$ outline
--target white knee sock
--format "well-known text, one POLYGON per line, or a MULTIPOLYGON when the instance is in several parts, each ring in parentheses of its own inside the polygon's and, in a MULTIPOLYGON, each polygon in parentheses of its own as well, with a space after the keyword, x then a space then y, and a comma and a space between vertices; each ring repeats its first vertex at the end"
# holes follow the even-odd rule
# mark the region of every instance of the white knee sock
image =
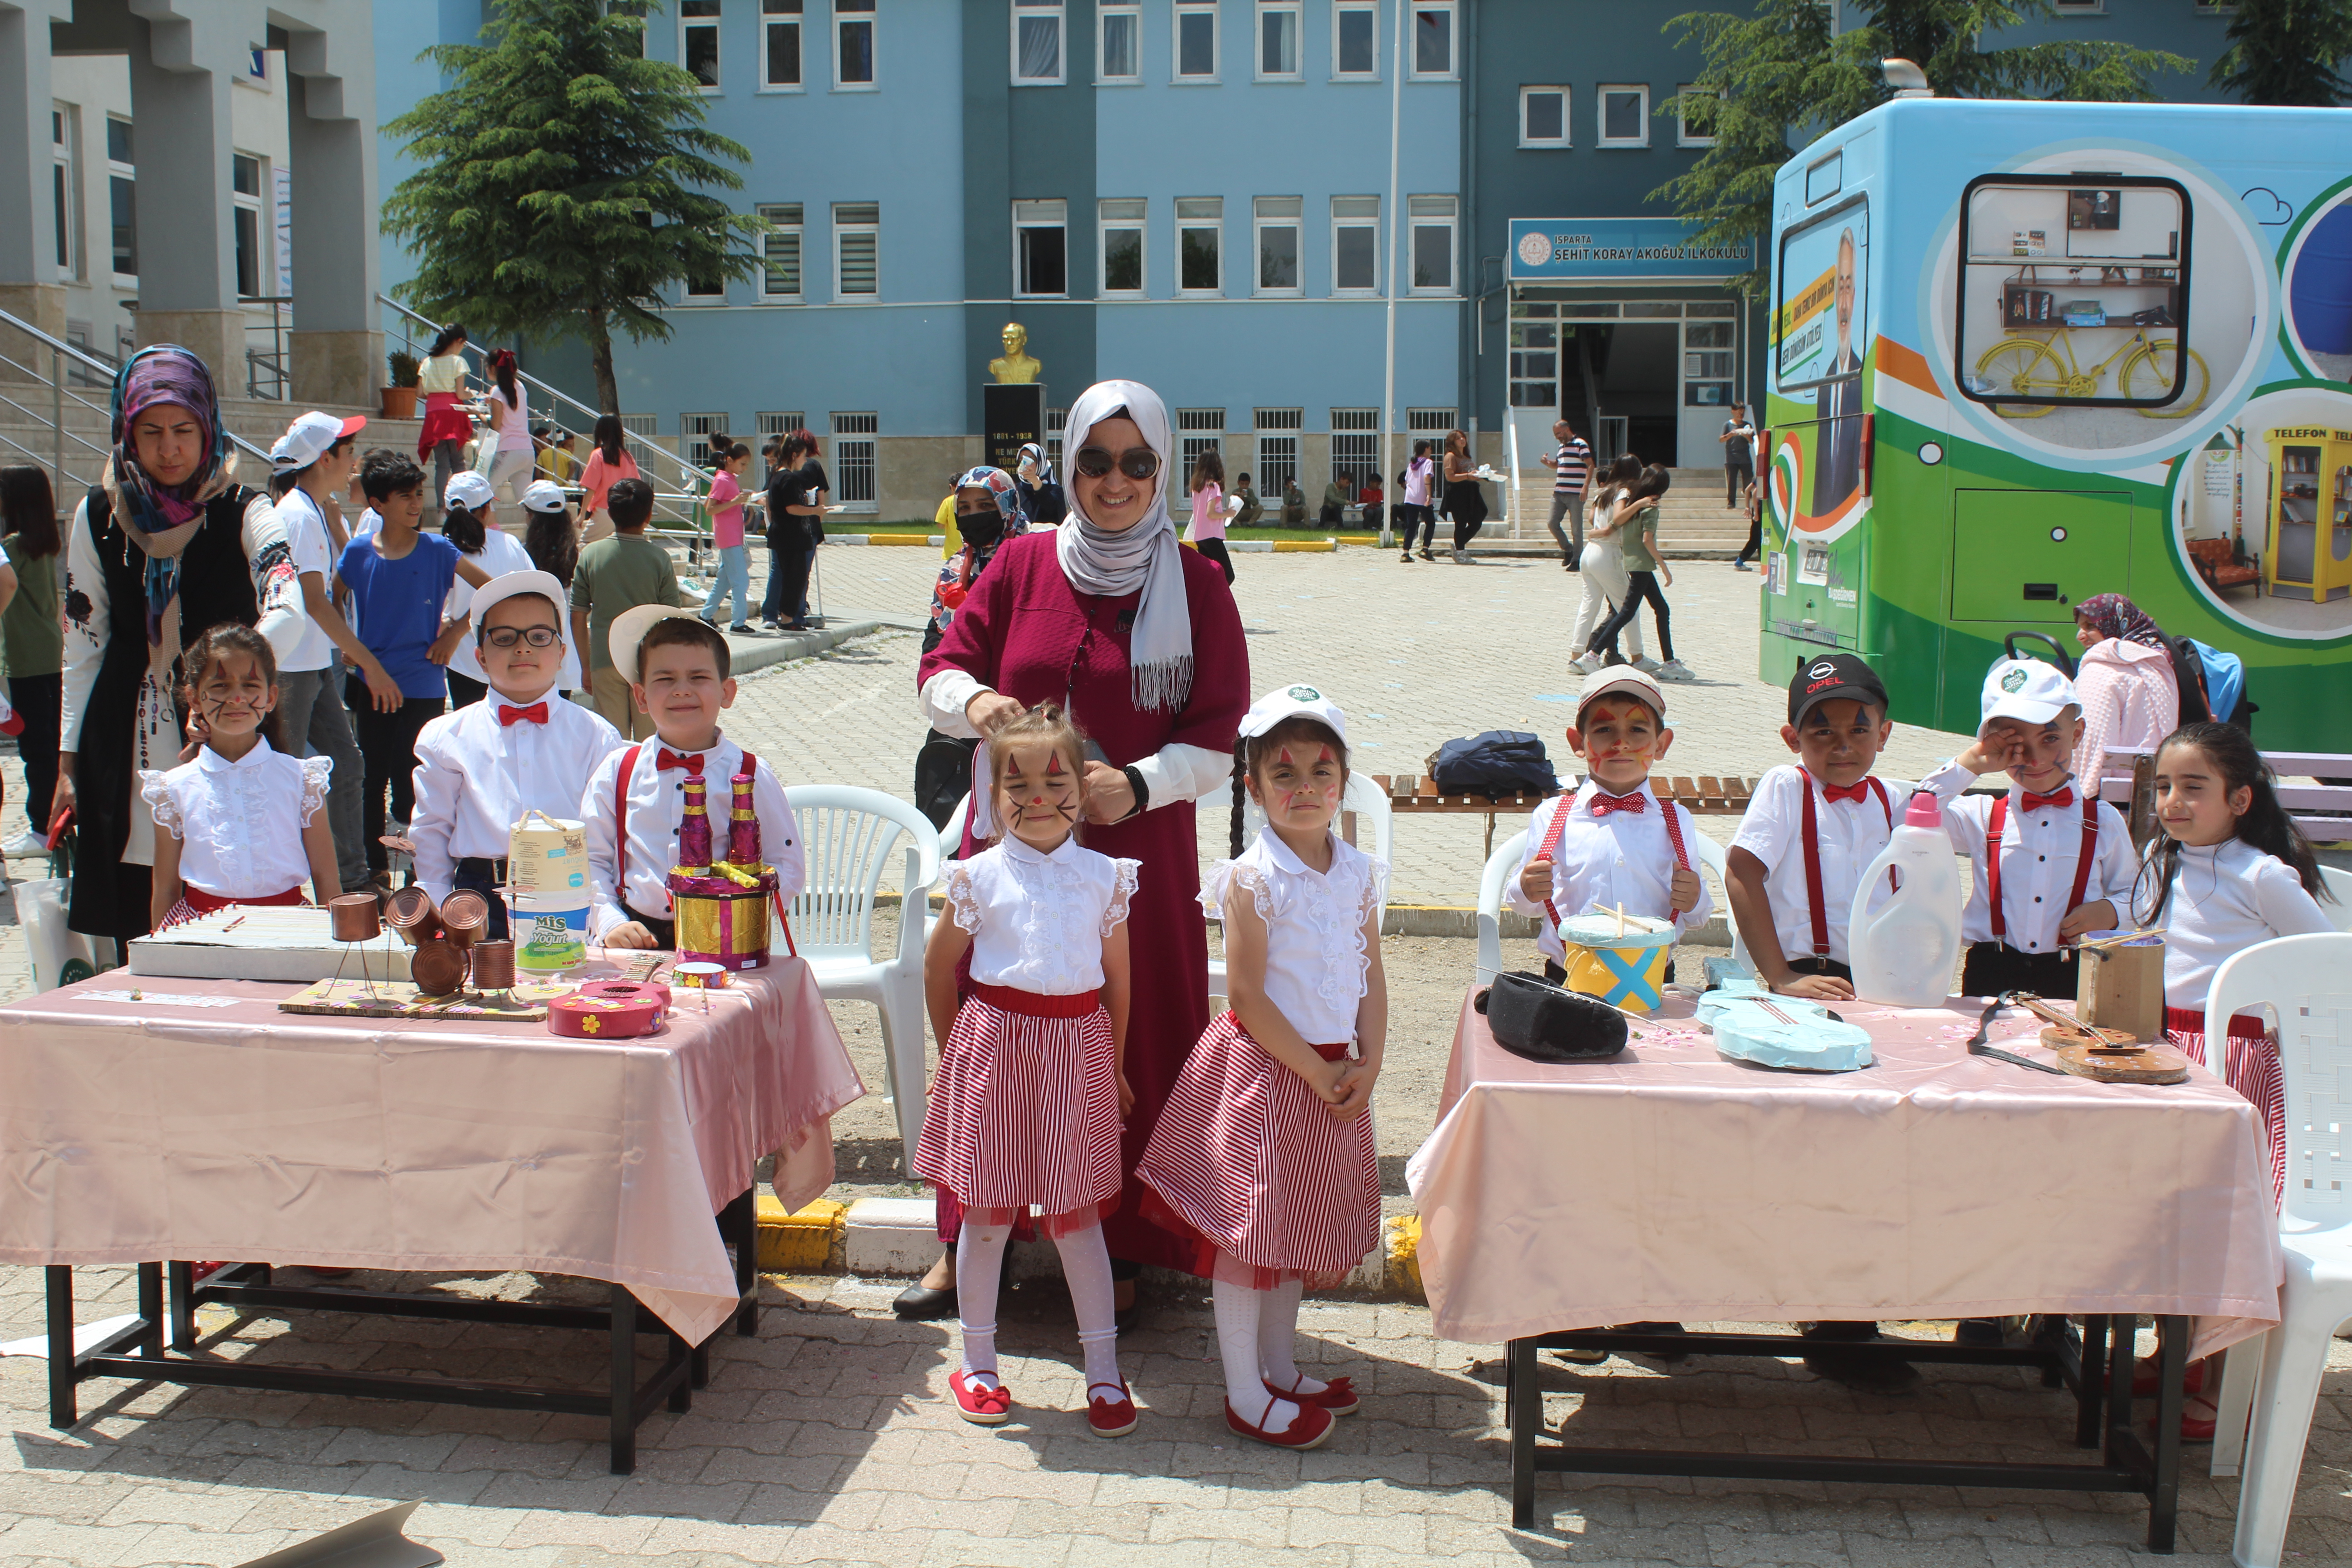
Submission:
POLYGON ((1001 1386, 995 1344, 997 1310, 1003 1258, 1012 1233, 1012 1226, 984 1226, 967 1220, 961 1228, 957 1250, 957 1289, 964 1373, 970 1385, 991 1390, 1001 1386))
POLYGON ((1288 1400, 1278 1400, 1266 1391, 1260 1370, 1259 1334, 1268 1294, 1220 1276, 1213 1279, 1213 1300, 1228 1403, 1239 1419, 1276 1433, 1287 1430, 1300 1414, 1299 1406, 1288 1400))
POLYGON ((1078 1326, 1090 1397, 1098 1387, 1113 1398, 1123 1397, 1124 1384, 1118 1366, 1115 1291, 1104 1234, 1099 1225, 1055 1238, 1078 1326))
POLYGON ((1265 1378, 1279 1388, 1310 1395, 1322 1393, 1328 1384, 1302 1374, 1295 1363, 1296 1326, 1303 1291, 1303 1279, 1292 1278, 1264 1295, 1257 1338, 1260 1363, 1265 1378))

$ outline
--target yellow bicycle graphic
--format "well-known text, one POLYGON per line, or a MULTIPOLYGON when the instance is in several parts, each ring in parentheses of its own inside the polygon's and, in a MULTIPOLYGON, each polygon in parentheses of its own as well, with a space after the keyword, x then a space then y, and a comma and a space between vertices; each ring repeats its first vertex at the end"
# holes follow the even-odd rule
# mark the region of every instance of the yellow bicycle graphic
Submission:
MULTIPOLYGON (((2117 384, 2124 398, 2150 401, 2166 396, 2174 388, 2181 348, 2177 339, 2149 340, 2144 329, 2137 329, 2104 359, 2086 366, 2078 363, 2072 341, 2073 330, 2060 328, 2048 340, 2015 335, 1993 344, 1977 363, 1978 376, 1989 384, 1978 390, 2012 396, 2042 396, 2080 402, 2095 396, 2106 369, 2120 358, 2117 384)), ((2202 405, 2210 380, 2203 359, 2193 350, 2187 350, 2187 381, 2177 398, 2164 406, 2139 406, 2137 413, 2153 419, 2179 419, 2202 405)), ((2004 403, 1992 405, 2001 416, 2017 419, 2039 417, 2052 412, 2055 403, 2004 403)))

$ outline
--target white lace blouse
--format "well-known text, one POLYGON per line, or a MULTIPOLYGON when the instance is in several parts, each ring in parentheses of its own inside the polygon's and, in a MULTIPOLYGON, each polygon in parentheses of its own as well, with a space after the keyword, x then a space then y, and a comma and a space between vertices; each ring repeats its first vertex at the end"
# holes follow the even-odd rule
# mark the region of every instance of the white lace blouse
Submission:
POLYGON ((1332 866, 1323 874, 1309 869, 1277 837, 1264 831, 1240 858, 1216 863, 1200 896, 1204 910, 1221 915, 1230 888, 1247 889, 1268 928, 1265 995, 1307 1042, 1321 1044, 1353 1042, 1359 1005, 1365 993, 1369 959, 1362 927, 1382 900, 1388 877, 1387 865, 1332 835, 1332 866))
POLYGON ((1102 940, 1127 918, 1140 864, 1135 859, 1111 858, 1078 846, 1074 837, 1046 855, 1011 837, 956 866, 944 890, 945 902, 959 928, 973 937, 971 969, 973 981, 1046 995, 1078 994, 1103 985, 1102 940))
POLYGON ((267 898, 304 885, 311 873, 300 834, 326 798, 332 763, 324 756, 301 761, 277 752, 264 740, 244 757, 233 763, 206 746, 194 760, 167 771, 142 770, 141 791, 156 824, 181 841, 179 871, 184 884, 222 899, 267 898))

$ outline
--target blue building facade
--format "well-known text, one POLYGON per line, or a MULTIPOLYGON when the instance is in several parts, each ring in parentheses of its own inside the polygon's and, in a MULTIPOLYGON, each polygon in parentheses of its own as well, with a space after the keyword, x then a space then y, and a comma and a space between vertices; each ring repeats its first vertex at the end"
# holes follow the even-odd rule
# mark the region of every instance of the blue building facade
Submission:
MULTIPOLYGON (((840 499, 882 520, 928 516, 953 472, 980 457, 981 388, 1008 321, 1021 322, 1056 409, 1097 378, 1132 377, 1161 392, 1191 451, 1213 441, 1265 490, 1295 475, 1314 500, 1330 475, 1373 472, 1389 422, 1402 441, 1463 427, 1499 464, 1516 424, 1525 466, 1559 413, 1615 446, 1689 466, 1712 466, 1724 405, 1758 390, 1760 316, 1722 281, 1747 263, 1677 253, 1679 228, 1653 193, 1704 153, 1703 131, 1661 113, 1699 63, 1664 26, 1689 0, 675 0, 647 21, 647 53, 680 62, 706 82, 710 125, 752 151, 740 201, 774 225, 752 279, 673 300, 669 342, 615 347, 623 405, 637 426, 693 450, 717 429, 745 437, 799 423, 829 438, 840 499), (1392 291, 1395 390, 1384 396, 1392 291)), ((485 0, 376 7, 381 111, 388 120, 439 84, 420 47, 477 36, 485 0)), ((2070 5, 2029 36, 2112 37, 2210 60, 2223 25, 2200 0, 2110 0, 2070 5)), ((585 352, 557 344, 525 350, 529 369, 587 400, 585 352)), ((394 283, 414 272, 405 251, 386 240, 383 274, 394 283)), ((2160 84, 2168 97, 2204 94, 2201 67, 2160 84)), ((409 172, 398 147, 381 149, 385 191, 409 172)))

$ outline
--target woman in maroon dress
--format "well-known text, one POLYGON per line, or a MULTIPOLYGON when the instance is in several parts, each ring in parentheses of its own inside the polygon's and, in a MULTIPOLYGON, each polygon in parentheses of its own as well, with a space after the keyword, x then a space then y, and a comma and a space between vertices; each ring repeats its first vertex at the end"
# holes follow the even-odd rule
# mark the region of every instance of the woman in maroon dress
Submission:
MULTIPOLYGON (((1142 863, 1129 927, 1135 960, 1125 1066, 1136 1100, 1122 1138, 1126 1194, 1105 1229, 1125 1297, 1136 1266, 1183 1267, 1184 1243, 1139 1217, 1133 1172, 1190 1049, 1208 1023, 1206 930, 1200 910, 1194 799, 1228 787, 1234 733, 1250 700, 1247 650, 1236 605, 1217 566, 1179 544, 1163 494, 1174 445, 1165 405, 1148 387, 1117 380, 1090 387, 1067 412, 1068 521, 1004 543, 919 674, 924 715, 942 733, 982 737, 1029 705, 1049 699, 1063 703, 1100 754, 1087 767, 1086 847, 1142 863)), ((952 1276, 944 1266, 900 1300, 907 1316, 953 1316, 952 1276)), ((939 1194, 941 1239, 952 1242, 961 1224, 961 1204, 944 1188, 939 1194)))

